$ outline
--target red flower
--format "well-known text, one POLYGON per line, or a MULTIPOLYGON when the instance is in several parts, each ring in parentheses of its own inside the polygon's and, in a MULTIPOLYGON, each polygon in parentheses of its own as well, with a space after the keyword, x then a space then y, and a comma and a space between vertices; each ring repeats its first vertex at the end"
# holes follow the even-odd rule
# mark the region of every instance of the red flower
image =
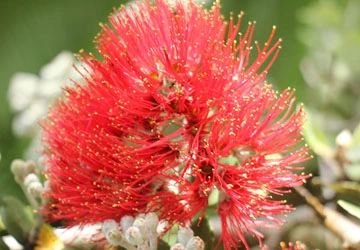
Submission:
POLYGON ((292 210, 283 201, 271 200, 271 194, 282 194, 292 187, 301 185, 305 177, 291 172, 297 164, 307 160, 307 148, 300 145, 302 139, 300 130, 304 114, 301 106, 298 112, 293 111, 294 91, 286 90, 280 95, 263 80, 279 51, 280 40, 271 45, 275 29, 262 49, 255 41, 258 55, 254 62, 250 62, 251 45, 255 24, 250 22, 245 33, 237 37, 242 13, 235 24, 231 19, 228 28, 220 14, 219 2, 209 11, 191 2, 178 1, 174 9, 165 0, 157 0, 155 7, 148 1, 134 5, 127 10, 123 7, 109 18, 112 27, 102 25, 103 32, 97 37, 97 47, 104 60, 97 60, 93 55, 81 54, 81 60, 92 69, 85 77, 86 85, 67 90, 63 98, 50 110, 48 119, 43 122, 45 150, 48 166, 47 174, 50 186, 47 194, 54 201, 46 208, 52 220, 63 219, 72 224, 89 224, 111 219, 119 220, 122 216, 147 212, 156 212, 171 224, 188 222, 200 211, 204 214, 210 193, 216 188, 220 193, 218 210, 223 229, 222 238, 226 250, 237 246, 241 240, 248 247, 243 234, 248 231, 261 239, 262 235, 256 229, 262 226, 271 226, 282 222, 276 215, 292 210))

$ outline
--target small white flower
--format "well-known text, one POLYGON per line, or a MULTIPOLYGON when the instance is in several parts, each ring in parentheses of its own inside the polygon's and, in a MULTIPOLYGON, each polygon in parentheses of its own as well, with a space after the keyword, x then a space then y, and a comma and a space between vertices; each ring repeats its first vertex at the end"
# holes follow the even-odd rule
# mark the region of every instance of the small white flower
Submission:
POLYGON ((24 73, 20 72, 22 73, 17 73, 11 78, 8 93, 9 104, 12 111, 17 112, 21 111, 27 108, 30 104, 34 95, 35 95, 37 87, 37 82, 39 81, 39 77, 35 75, 28 73, 24 73))
POLYGON ((29 173, 25 178, 23 184, 24 182, 24 186, 27 188, 29 186, 31 185, 29 184, 36 182, 40 182, 38 177, 37 175, 33 173, 29 173))
POLYGON ((205 248, 205 244, 203 240, 200 237, 196 236, 190 239, 186 245, 186 250, 203 250, 205 248))
POLYGON ((180 243, 176 243, 175 245, 171 246, 170 250, 185 250, 185 246, 184 245, 180 243))
POLYGON ((39 132, 39 127, 37 123, 38 119, 47 113, 48 107, 61 92, 63 86, 71 86, 73 81, 79 83, 83 82, 81 74, 86 74, 86 69, 80 65, 77 68, 83 73, 79 74, 74 67, 75 59, 71 52, 64 51, 58 55, 48 64, 41 68, 39 76, 33 74, 20 72, 15 74, 10 81, 8 92, 8 97, 10 109, 17 114, 13 122, 13 130, 15 134, 20 137, 27 136, 34 136, 39 132))
POLYGON ((158 235, 162 235, 166 230, 169 226, 169 223, 167 221, 163 220, 161 220, 158 225, 156 229, 156 231, 158 235))
POLYGON ((145 217, 146 223, 147 228, 151 231, 156 232, 156 229, 159 223, 159 221, 158 216, 154 213, 147 213, 145 217))
POLYGON ((144 243, 144 239, 142 234, 141 233, 139 228, 135 226, 132 226, 128 228, 125 233, 125 237, 128 242, 133 245, 142 245, 144 243))
POLYGON ((109 231, 114 230, 118 230, 118 224, 115 220, 109 219, 107 220, 105 220, 102 224, 102 231, 105 236, 109 231))
POLYGON ((194 233, 191 228, 187 227, 181 227, 178 232, 178 242, 184 245, 186 245, 189 240, 194 236, 194 233))
POLYGON ((348 130, 343 130, 337 135, 336 140, 336 144, 341 147, 347 148, 350 147, 352 139, 352 135, 350 131, 348 130))
POLYGON ((133 225, 135 219, 133 219, 135 218, 129 215, 125 215, 127 216, 123 216, 120 221, 121 228, 124 232, 130 227, 133 225))
POLYGON ((87 75, 90 70, 87 66, 76 61, 71 52, 65 51, 59 54, 49 63, 42 67, 38 76, 34 74, 20 72, 15 74, 10 80, 8 92, 8 100, 11 111, 16 114, 13 120, 12 128, 15 135, 19 137, 34 137, 30 145, 25 154, 26 158, 36 160, 39 156, 37 153, 40 147, 40 127, 37 121, 42 118, 48 111, 49 106, 61 93, 63 87, 68 86, 72 86, 74 81, 79 84, 84 84, 83 75, 87 75))
POLYGON ((148 231, 146 227, 146 220, 143 218, 136 218, 133 224, 133 226, 138 227, 140 231, 143 236, 146 236, 148 233, 148 231))
POLYGON ((44 188, 42 184, 41 185, 40 181, 38 182, 33 182, 29 184, 26 191, 31 195, 36 198, 42 198, 43 192, 44 192, 44 188))
POLYGON ((105 236, 108 242, 112 245, 117 246, 122 244, 123 242, 123 238, 119 229, 119 224, 114 220, 108 219, 110 220, 105 220, 102 225, 102 232, 105 236))

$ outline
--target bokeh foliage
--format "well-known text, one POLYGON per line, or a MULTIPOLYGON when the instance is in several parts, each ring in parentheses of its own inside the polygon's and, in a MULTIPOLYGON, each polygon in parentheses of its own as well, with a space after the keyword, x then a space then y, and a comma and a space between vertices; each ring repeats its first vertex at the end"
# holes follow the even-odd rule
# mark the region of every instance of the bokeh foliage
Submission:
POLYGON ((41 67, 53 59, 60 51, 67 50, 75 53, 82 49, 89 51, 94 51, 93 40, 94 36, 100 31, 98 23, 106 21, 109 14, 116 7, 125 2, 121 0, 93 1, 85 0, 73 1, 69 0, 61 1, 43 1, 39 0, 31 1, 22 0, 12 1, 0 1, 0 33, 2 38, 0 40, 0 52, 1 56, 0 61, 0 83, 1 87, 0 96, 0 152, 2 156, 0 163, 0 196, 9 195, 13 195, 22 196, 17 184, 13 181, 13 177, 9 170, 10 163, 14 159, 23 157, 22 152, 29 142, 26 138, 20 140, 13 135, 11 127, 12 116, 9 110, 7 98, 7 90, 9 81, 12 75, 16 72, 29 72, 37 74, 41 67))

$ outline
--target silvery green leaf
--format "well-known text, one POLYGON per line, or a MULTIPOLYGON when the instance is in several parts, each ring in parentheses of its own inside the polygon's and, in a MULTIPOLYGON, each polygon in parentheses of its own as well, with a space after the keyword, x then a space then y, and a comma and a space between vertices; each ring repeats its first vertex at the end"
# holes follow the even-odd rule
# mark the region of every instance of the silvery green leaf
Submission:
POLYGON ((360 207, 351 203, 347 202, 343 200, 339 200, 337 203, 345 210, 350 214, 360 219, 360 207))

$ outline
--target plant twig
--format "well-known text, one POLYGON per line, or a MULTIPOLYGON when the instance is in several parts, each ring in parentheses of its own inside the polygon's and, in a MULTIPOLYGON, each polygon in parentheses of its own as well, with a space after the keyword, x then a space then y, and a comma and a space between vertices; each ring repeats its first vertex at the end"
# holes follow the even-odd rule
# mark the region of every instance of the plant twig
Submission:
POLYGON ((319 217, 323 220, 325 226, 331 231, 343 240, 343 245, 344 249, 353 250, 360 250, 360 226, 354 223, 347 218, 341 214, 333 210, 322 205, 318 199, 314 196, 304 187, 300 186, 295 188, 298 194, 302 196, 306 200, 307 204, 311 206, 316 212, 319 217))
POLYGON ((317 177, 313 177, 311 183, 314 185, 320 186, 329 187, 337 191, 338 192, 355 192, 360 194, 360 184, 355 182, 347 181, 341 181, 332 183, 324 182, 319 178, 317 177))

